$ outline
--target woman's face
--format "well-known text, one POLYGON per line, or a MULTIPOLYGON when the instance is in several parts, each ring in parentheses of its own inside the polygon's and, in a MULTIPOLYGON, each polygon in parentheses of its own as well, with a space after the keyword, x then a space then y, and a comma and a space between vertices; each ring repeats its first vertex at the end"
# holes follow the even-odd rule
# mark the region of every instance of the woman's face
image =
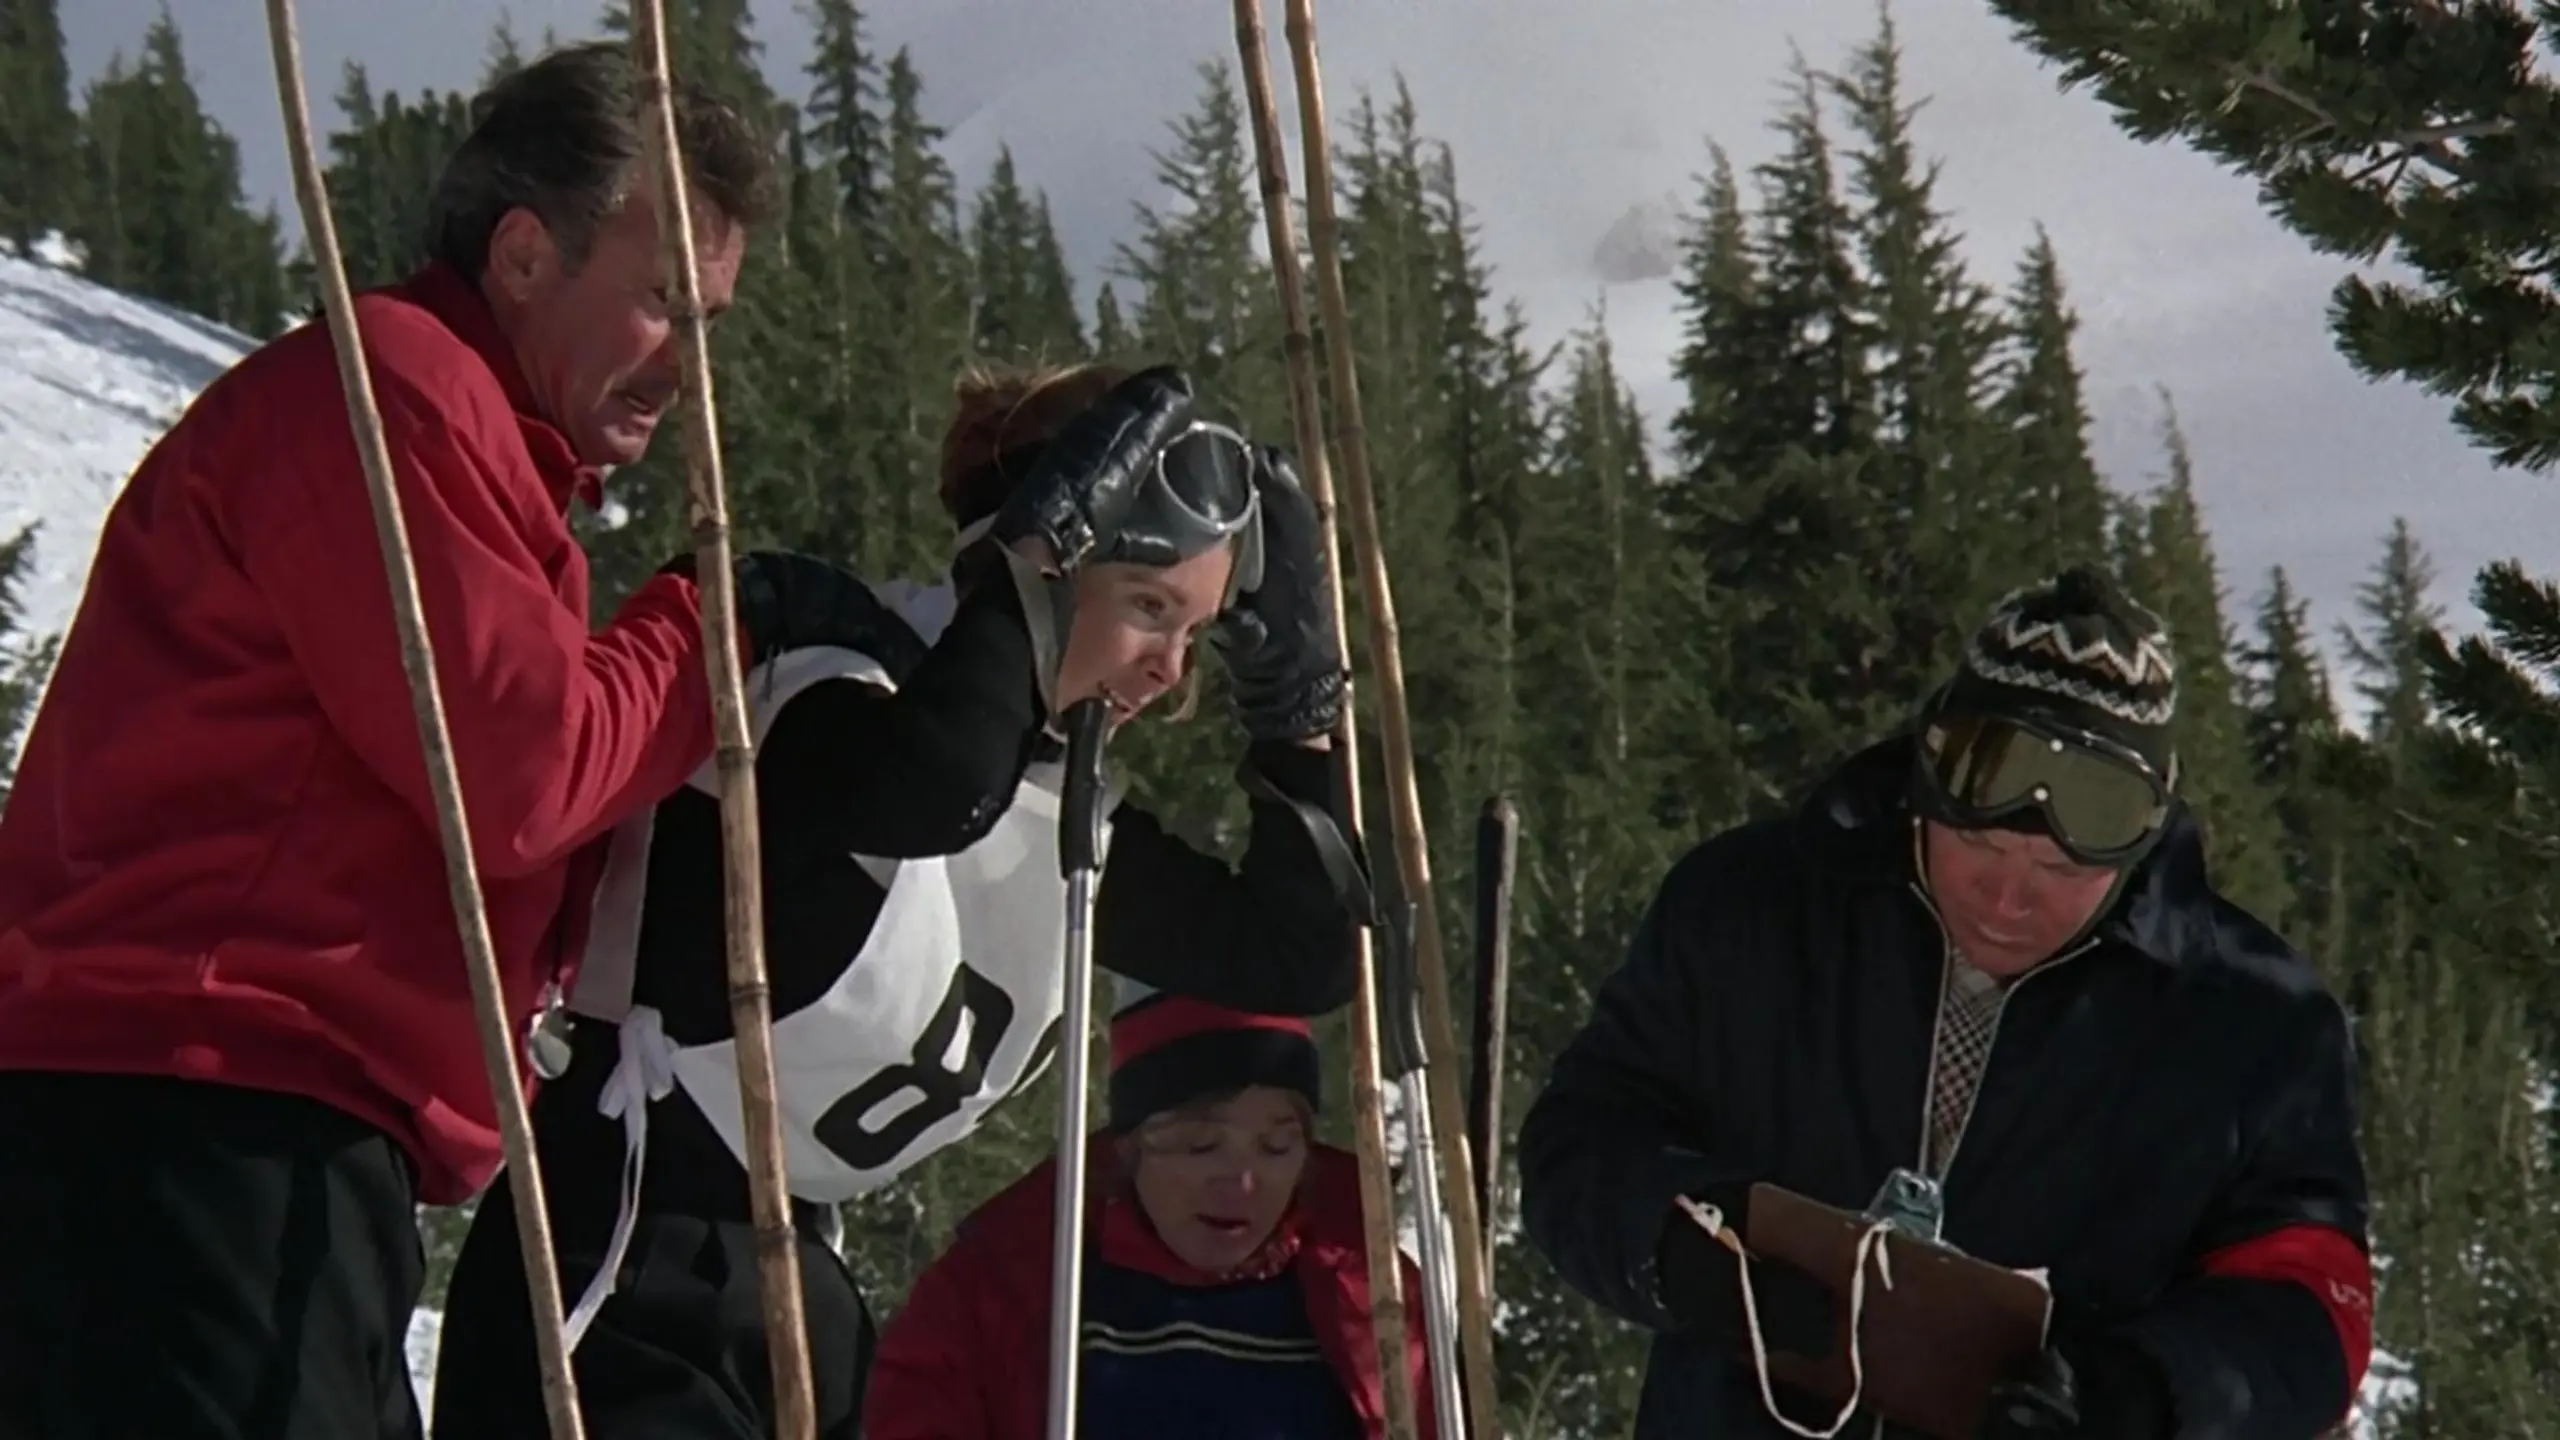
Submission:
POLYGON ((1109 704, 1114 725, 1127 722, 1182 681, 1195 635, 1218 616, 1233 567, 1232 547, 1221 546, 1165 568, 1114 563, 1095 564, 1078 575, 1074 625, 1059 670, 1058 705, 1061 711, 1097 694, 1109 704))
POLYGON ((1266 1242, 1289 1207, 1309 1154, 1304 1101, 1288 1090, 1254 1086, 1222 1102, 1166 1112, 1150 1118, 1136 1132, 1132 1181, 1140 1205, 1158 1236, 1184 1262, 1211 1275, 1230 1271, 1250 1259, 1266 1242))

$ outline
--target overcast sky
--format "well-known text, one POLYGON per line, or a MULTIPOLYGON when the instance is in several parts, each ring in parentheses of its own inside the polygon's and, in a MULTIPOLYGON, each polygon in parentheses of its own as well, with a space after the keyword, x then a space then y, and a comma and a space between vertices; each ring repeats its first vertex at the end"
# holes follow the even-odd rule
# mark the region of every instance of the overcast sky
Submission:
MULTIPOLYGON (((2053 235, 2079 313, 2101 463, 2120 486, 2145 487, 2159 472, 2157 389, 2170 389, 2191 442, 2234 616, 2243 619, 2273 564, 2288 567, 2325 623, 2342 618, 2394 515, 2407 515, 2438 563, 2440 600, 2467 625, 2469 576, 2484 562, 2518 553, 2533 566, 2560 566, 2560 480, 2495 471, 2414 386, 2365 383, 2332 350, 2322 312, 2338 270, 2260 212, 2249 183, 2176 146, 2143 146, 2117 132, 2095 99, 2065 94, 1977 0, 1904 0, 1895 6, 1925 149, 1945 161, 1939 194, 1969 238, 1979 273, 2006 280, 2038 221, 2053 235)), ((1678 328, 1666 285, 1602 286, 1590 267, 1595 241, 1631 204, 1668 195, 1691 200, 1712 138, 1744 165, 1764 157, 1791 43, 1818 65, 1835 64, 1876 26, 1873 0, 1792 0, 1787 6, 1645 0, 1326 0, 1318 14, 1328 100, 1336 114, 1402 72, 1428 132, 1451 143, 1499 293, 1521 299, 1544 336, 1561 335, 1602 306, 1655 426, 1669 417, 1667 362, 1678 328)), ((1198 93, 1194 64, 1235 54, 1231 7, 1211 0, 877 0, 864 8, 876 44, 910 47, 957 172, 973 187, 1004 140, 1030 183, 1046 188, 1085 296, 1152 181, 1149 152, 1198 93)), ((502 9, 530 45, 549 27, 573 39, 595 26, 594 0, 302 0, 300 23, 315 103, 325 106, 346 61, 363 62, 378 90, 471 85, 502 9)), ((242 142, 252 196, 292 207, 262 10, 250 0, 186 0, 173 6, 207 107, 242 142)), ((116 48, 133 49, 162 0, 82 0, 62 8, 75 76, 93 75, 116 48)), ((807 21, 785 0, 755 6, 769 75, 795 77, 809 54, 807 21)), ((1278 0, 1266 0, 1274 49, 1286 69, 1278 0)))

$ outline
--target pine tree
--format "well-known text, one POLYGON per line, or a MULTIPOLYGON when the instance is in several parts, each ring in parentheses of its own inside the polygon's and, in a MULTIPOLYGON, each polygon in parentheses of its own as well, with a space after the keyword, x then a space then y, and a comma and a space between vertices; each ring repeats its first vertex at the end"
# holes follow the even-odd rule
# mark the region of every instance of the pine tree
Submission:
POLYGON ((1096 298, 1093 349, 1097 357, 1116 360, 1127 355, 1134 346, 1134 337, 1124 316, 1112 285, 1107 281, 1099 287, 1096 298))
POLYGON ((1057 362, 1080 355, 1085 347, 1080 321, 1044 196, 1032 196, 1021 187, 1010 146, 1001 147, 988 183, 974 205, 968 241, 974 277, 972 343, 977 354, 1001 360, 1036 358, 1057 362))
MULTIPOLYGON (((490 39, 480 83, 482 91, 489 89, 521 70, 526 62, 522 47, 514 31, 511 14, 503 9, 490 39)), ((550 47, 546 36, 546 50, 550 47)))
POLYGON ((1757 169, 1762 208, 1747 219, 1731 208, 1720 170, 1710 184, 1705 228, 1692 239, 1685 286, 1715 309, 1693 309, 1678 365, 1689 400, 1674 425, 1679 473, 1670 499, 1698 568, 1702 593, 1691 663, 1696 684, 1729 696, 1734 757, 1759 809, 1782 807, 1836 758, 1879 733, 1915 700, 1890 604, 1870 577, 1898 563, 1877 453, 1868 293, 1852 250, 1859 222, 1839 194, 1815 76, 1799 58, 1792 100, 1777 119, 1783 151, 1757 169), (1729 248, 1737 232, 1746 235, 1749 267, 1729 248))
POLYGON ((1874 682, 1890 692, 1922 691, 1950 666, 1962 628, 1948 617, 1975 613, 2034 572, 2002 537, 2018 507, 2008 465, 1993 449, 1998 434, 1985 408, 1999 332, 1992 295, 1963 268, 1959 238, 1936 200, 1937 163, 1922 162, 1910 127, 1919 107, 1904 91, 1901 50, 1889 14, 1882 14, 1876 36, 1853 52, 1847 75, 1826 82, 1844 106, 1856 147, 1849 152, 1849 197, 1861 277, 1860 331, 1867 344, 1873 454, 1863 479, 1875 532, 1869 573, 1902 674, 1879 673, 1874 682))
POLYGON ((880 307, 876 374, 886 408, 880 448, 871 458, 875 484, 891 508, 887 535, 865 538, 865 556, 879 555, 875 574, 931 574, 947 565, 950 529, 925 478, 933 474, 942 430, 948 418, 952 381, 969 355, 970 285, 968 252, 959 221, 956 180, 938 150, 944 132, 923 117, 921 79, 903 47, 886 66, 881 189, 873 239, 880 307))
POLYGON ((2024 527, 2019 539, 2023 555, 2048 572, 2105 559, 2108 493, 2089 453, 2090 416, 2085 401, 2083 378, 2071 351, 2078 322, 2068 305, 2058 259, 2041 226, 2009 298, 2009 325, 2014 338, 2000 409, 2010 428, 2024 527))
POLYGON ((1047 194, 1044 190, 1035 195, 1032 219, 1032 246, 1028 269, 1030 283, 1026 297, 1038 325, 1069 350, 1087 351, 1072 278, 1047 194))
POLYGON ((2285 881, 2294 903, 2283 915, 2266 917, 2335 975, 2338 909, 2345 901, 2345 851, 2350 834, 2332 782, 2343 738, 2326 668, 2316 652, 2307 601, 2298 598, 2285 571, 2277 566, 2257 610, 2254 642, 2239 653, 2249 756, 2256 782, 2267 792, 2282 840, 2285 881))
POLYGON ((68 68, 57 0, 0 0, 0 239, 26 254, 45 233, 69 230, 78 202, 79 120, 71 104, 68 68))
POLYGON ((2547 5, 2306 5, 2280 0, 2166 6, 2149 0, 1992 0, 2026 46, 2060 68, 2065 86, 2087 86, 2136 139, 2177 138, 2260 183, 2264 204, 2316 250, 2361 268, 2383 258, 2410 280, 2341 279, 2332 297, 2331 324, 2341 352, 2366 375, 2407 379, 2456 399, 2455 421, 2502 464, 2544 469, 2560 459, 2560 322, 2542 288, 2543 255, 2560 206, 2560 137, 2543 118, 2560 111, 2560 80, 2542 60, 2553 48, 2560 14, 2547 5))
POLYGON ((204 111, 190 77, 176 25, 165 13, 147 31, 141 61, 129 70, 119 55, 87 90, 84 156, 86 190, 76 231, 87 275, 103 284, 164 301, 259 335, 274 334, 286 323, 278 223, 271 211, 254 215, 242 200, 238 146, 204 111))
POLYGON ((2192 459, 2174 411, 2164 394, 2162 434, 2169 476, 2146 506, 2140 569, 2127 577, 2135 594, 2159 614, 2170 632, 2181 692, 2175 727, 2182 793, 2193 807, 2204 834, 2216 889, 2255 914, 2270 920, 2286 913, 2292 902, 2284 884, 2281 837, 2264 788, 2257 783, 2233 656, 2236 647, 2224 616, 2220 581, 2195 491, 2192 459))
MULTIPOLYGON (((2560 793, 2560 714, 2548 699, 2560 674, 2560 587, 2531 578, 2513 561, 2487 567, 2478 579, 2473 596, 2488 623, 2488 633, 2451 644, 2431 625, 2417 632, 2402 593, 2407 586, 2383 578, 2373 587, 2378 601, 2388 607, 2384 633, 2415 636, 2434 683, 2432 693, 2452 718, 2481 732, 2501 752, 2529 771, 2545 794, 2560 793)), ((2383 574, 2424 573, 2423 561, 2404 554, 2400 530, 2395 530, 2394 545, 2383 574)), ((2397 673, 2379 691, 2385 714, 2400 698, 2397 673)))
POLYGON ((2366 706, 2368 727, 2374 743, 2387 753, 2397 754, 2427 727, 2433 715, 2425 637, 2441 623, 2441 610, 2428 597, 2435 578, 2432 564, 2404 519, 2395 519, 2382 557, 2369 580, 2359 587, 2359 600, 2369 624, 2367 633, 2346 632, 2341 637, 2364 677, 2355 688, 2366 706))
POLYGON ((1684 319, 1683 341, 1673 360, 1684 398, 1669 427, 1681 472, 1667 480, 1662 492, 1666 517, 1696 540, 1716 519, 1729 516, 1736 482, 1773 458, 1775 449, 1753 433, 1752 391, 1767 356, 1757 346, 1766 338, 1757 304, 1760 279, 1749 241, 1749 219, 1730 160, 1723 148, 1712 145, 1696 226, 1684 244, 1678 288, 1684 319))
MULTIPOLYGON (((664 5, 670 71, 685 83, 699 85, 737 109, 748 121, 770 135, 781 133, 782 103, 760 70, 761 43, 755 39, 750 0, 670 0, 664 5)), ((633 33, 628 0, 609 0, 601 19, 605 33, 627 42, 633 33)))
POLYGON ((1838 456, 1859 453, 1874 435, 1875 385, 1865 362, 1873 334, 1864 317, 1868 298, 1853 252, 1859 224, 1839 192, 1836 150, 1825 128, 1819 77, 1798 56, 1793 66, 1795 98, 1774 123, 1782 141, 1781 155, 1754 168, 1762 198, 1755 244, 1763 274, 1763 325, 1779 342, 1779 366, 1759 377, 1758 403, 1770 407, 1771 419, 1811 456, 1838 456))
MULTIPOLYGON (((1517 754, 1499 786, 1521 807, 1522 831, 1509 1024, 1516 1092, 1504 1113, 1521 1114, 1539 1079, 1520 1059, 1554 1052, 1586 1018, 1587 996, 1611 969, 1661 873, 1696 831, 1685 824, 1652 822, 1655 796, 1694 767, 1716 737, 1693 725, 1695 693, 1674 663, 1685 589, 1678 540, 1656 517, 1646 430, 1598 319, 1569 341, 1545 415, 1547 462, 1522 484, 1510 567, 1518 594, 1504 625, 1517 634, 1517 754)), ((1513 1315, 1501 1327, 1502 1368, 1512 1434, 1621 1434, 1632 1422, 1643 1359, 1642 1338, 1567 1290, 1523 1247, 1505 1247, 1498 1258, 1497 1290, 1513 1315)), ((1446 826, 1465 813, 1452 803, 1433 815, 1446 826)), ((1700 810, 1714 811, 1715 800, 1692 796, 1700 810)), ((1488 1220, 1506 1219, 1508 1200, 1488 1220)))
POLYGON ((1487 631, 1482 618, 1501 603, 1505 521, 1517 513, 1516 495, 1528 467, 1543 459, 1535 400, 1507 380, 1506 346, 1488 332, 1489 293, 1448 149, 1424 135, 1410 90, 1400 80, 1384 111, 1364 95, 1339 158, 1340 247, 1379 523, 1390 564, 1410 711, 1447 722, 1414 721, 1425 800, 1476 795, 1501 766, 1500 636, 1487 631))
MULTIPOLYGON (((395 93, 375 96, 363 67, 349 63, 336 98, 343 123, 328 136, 326 179, 343 259, 351 285, 359 290, 404 280, 425 262, 429 203, 448 158, 470 134, 469 100, 458 93, 426 92, 410 103, 395 93)), ((290 271, 294 288, 308 294, 313 284, 308 251, 298 254, 290 271)))
POLYGON ((1192 109, 1174 122, 1171 147, 1155 153, 1155 175, 1164 200, 1138 209, 1135 237, 1119 245, 1111 271, 1137 288, 1137 312, 1128 319, 1129 341, 1150 360, 1180 364, 1193 376, 1206 413, 1266 436, 1287 434, 1285 396, 1278 360, 1281 330, 1268 269, 1255 257, 1262 226, 1240 96, 1224 63, 1197 66, 1200 88, 1192 109))
POLYGON ((832 158, 842 214, 857 226, 869 224, 877 209, 884 143, 876 106, 879 96, 877 68, 862 31, 862 17, 854 0, 815 0, 810 11, 816 27, 813 58, 806 70, 813 85, 806 112, 811 122, 809 137, 817 152, 832 158))

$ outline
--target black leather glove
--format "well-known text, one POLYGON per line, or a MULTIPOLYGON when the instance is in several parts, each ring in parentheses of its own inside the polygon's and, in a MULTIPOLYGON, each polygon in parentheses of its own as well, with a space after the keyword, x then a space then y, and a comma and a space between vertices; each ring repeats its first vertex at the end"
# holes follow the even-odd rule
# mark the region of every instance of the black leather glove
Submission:
POLYGON ((1089 409, 1071 420, 1041 449, 1038 458, 993 517, 988 538, 1008 548, 1026 539, 1044 542, 1063 576, 1073 576, 1093 554, 1113 541, 1141 483, 1150 475, 1164 446, 1193 422, 1192 385, 1177 367, 1160 366, 1130 376, 1089 409))
POLYGON ((1318 515, 1286 453, 1262 446, 1255 471, 1261 530, 1261 578, 1257 587, 1240 595, 1213 628, 1211 637, 1229 671, 1235 703, 1248 733, 1258 740, 1297 740, 1331 731, 1340 718, 1347 677, 1334 626, 1332 593, 1325 567, 1318 515))
POLYGON ((2169 1440, 2175 1429, 2174 1403, 2157 1365, 2132 1344, 2097 1335, 2055 1341, 2021 1374, 1994 1387, 1979 1440, 2169 1440))
MULTIPOLYGON (((1741 1262, 1731 1249, 1675 1207, 1661 1236, 1657 1256, 1660 1296, 1680 1327, 1708 1332, 1748 1351, 1752 1335, 1741 1289, 1741 1262)), ((1750 1265, 1750 1282, 1765 1347, 1817 1359, 1830 1355, 1838 1347, 1838 1314, 1832 1293, 1813 1277, 1781 1261, 1756 1257, 1750 1265)), ((1747 1225, 1748 1186, 1714 1190, 1696 1197, 1722 1211, 1725 1224, 1739 1235, 1747 1225)))
MULTIPOLYGON (((750 667, 791 649, 826 644, 859 648, 886 662, 893 658, 881 653, 881 647, 913 640, 864 581, 840 565, 798 552, 769 550, 739 554, 732 560, 737 613, 750 667)), ((661 571, 693 577, 697 556, 689 552, 668 560, 661 571)))

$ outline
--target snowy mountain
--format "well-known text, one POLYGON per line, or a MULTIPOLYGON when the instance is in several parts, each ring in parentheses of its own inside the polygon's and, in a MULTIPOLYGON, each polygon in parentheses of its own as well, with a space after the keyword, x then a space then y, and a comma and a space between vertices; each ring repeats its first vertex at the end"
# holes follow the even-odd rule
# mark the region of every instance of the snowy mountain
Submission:
POLYGON ((183 312, 97 286, 62 268, 67 258, 57 248, 33 261, 0 254, 0 458, 0 537, 31 523, 40 526, 27 590, 28 624, 34 634, 65 627, 75 609, 104 515, 132 468, 198 391, 254 345, 247 336, 183 312))

